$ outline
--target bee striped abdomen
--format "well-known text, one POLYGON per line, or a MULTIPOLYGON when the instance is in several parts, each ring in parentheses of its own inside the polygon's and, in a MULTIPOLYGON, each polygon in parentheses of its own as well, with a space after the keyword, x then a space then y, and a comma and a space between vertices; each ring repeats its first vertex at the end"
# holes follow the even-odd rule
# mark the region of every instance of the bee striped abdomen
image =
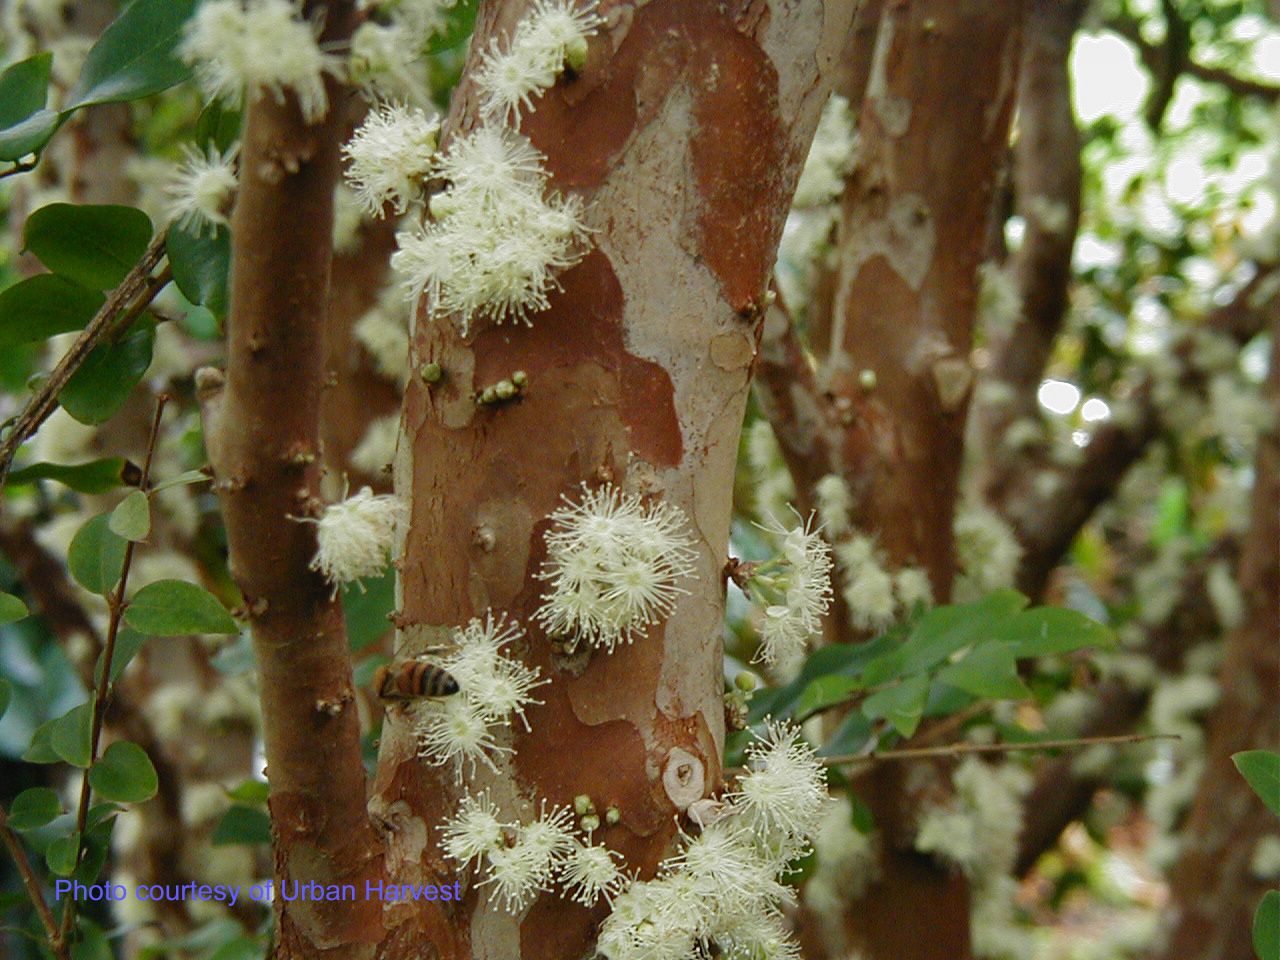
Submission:
POLYGON ((459 686, 455 678, 444 669, 424 659, 413 659, 385 665, 375 674, 374 687, 380 699, 392 701, 444 697, 458 693, 459 686))

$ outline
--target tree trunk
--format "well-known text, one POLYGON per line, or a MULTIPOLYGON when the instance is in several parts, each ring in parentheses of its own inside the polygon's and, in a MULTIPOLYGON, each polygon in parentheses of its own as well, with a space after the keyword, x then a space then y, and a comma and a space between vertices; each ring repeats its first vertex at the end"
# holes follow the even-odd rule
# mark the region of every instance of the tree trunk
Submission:
MULTIPOLYGON (((1223 694, 1210 720, 1206 764, 1184 832, 1187 844, 1171 875, 1172 930, 1162 950, 1152 954, 1161 960, 1253 960, 1252 917, 1269 883, 1251 873, 1250 862, 1259 840, 1276 832, 1276 820, 1236 770, 1230 756, 1237 752, 1255 749, 1280 750, 1280 712, 1276 707, 1276 692, 1280 687, 1280 664, 1276 644, 1280 598, 1280 514, 1280 436, 1274 426, 1259 439, 1251 524, 1237 576, 1246 599, 1246 620, 1227 638, 1225 657, 1219 680, 1223 694)), ((1280 396, 1280 325, 1274 324, 1270 376, 1267 389, 1273 405, 1280 396)))
MULTIPOLYGON (((624 855, 627 870, 649 878, 669 849, 678 813, 692 798, 664 787, 678 767, 706 796, 720 788, 724 728, 721 629, 733 473, 770 271, 792 192, 856 6, 853 0, 712 3, 668 1, 611 5, 582 72, 545 93, 521 128, 545 155, 554 187, 585 199, 592 251, 559 279, 563 288, 530 326, 486 326, 465 339, 447 321, 418 322, 411 364, 439 363, 444 379, 430 388, 414 376, 407 391, 396 487, 413 511, 402 555, 399 651, 410 654, 485 610, 504 611, 526 626, 530 639, 520 655, 551 679, 528 714, 533 731, 516 733, 508 745, 518 750, 498 776, 481 771, 465 788, 417 759, 413 731, 394 710, 385 723, 373 811, 388 829, 387 871, 395 882, 453 881, 437 846, 439 825, 463 794, 488 787, 507 817, 529 819, 540 801, 567 806, 581 793, 622 815, 595 836, 624 855), (548 515, 568 496, 603 480, 680 506, 697 540, 697 579, 665 622, 612 653, 561 658, 532 619, 545 585, 538 579, 548 515), (478 407, 474 394, 520 369, 529 381, 520 400, 478 407)), ((386 956, 399 956, 451 928, 443 956, 569 958, 586 954, 603 912, 544 895, 520 918, 487 908, 472 885, 447 917, 427 903, 390 911, 386 956)), ((509 1, 483 10, 468 67, 492 36, 505 34, 530 5, 509 1)), ((456 134, 475 124, 475 99, 465 74, 448 127, 456 134)))
MULTIPOLYGON (((952 530, 972 372, 969 359, 976 302, 976 280, 992 193, 1006 144, 1017 82, 1023 3, 979 0, 928 0, 916 3, 886 3, 860 121, 861 157, 845 193, 837 292, 825 376, 833 393, 854 415, 843 449, 843 471, 855 497, 854 524, 877 537, 892 567, 915 564, 928 570, 938 602, 948 599, 955 567, 952 530), (859 382, 867 369, 875 373, 875 388, 867 391, 859 382)), ((852 941, 868 960, 958 960, 969 957, 968 893, 963 879, 914 850, 915 811, 898 766, 887 765, 866 779, 862 789, 885 841, 881 877, 849 911, 852 941), (931 917, 928 937, 901 917, 931 917)))

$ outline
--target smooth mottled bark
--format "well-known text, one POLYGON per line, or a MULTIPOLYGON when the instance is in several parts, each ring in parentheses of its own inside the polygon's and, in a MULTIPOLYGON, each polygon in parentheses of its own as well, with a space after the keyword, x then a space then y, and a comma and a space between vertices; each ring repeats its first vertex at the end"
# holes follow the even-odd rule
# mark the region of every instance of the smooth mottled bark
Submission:
MULTIPOLYGON (((533 730, 512 735, 515 757, 460 787, 450 772, 422 764, 410 726, 393 710, 385 725, 373 811, 386 826, 388 874, 397 882, 455 879, 438 848, 439 826, 465 792, 488 787, 506 815, 529 820, 542 800, 562 806, 587 793, 600 809, 616 805, 622 818, 594 836, 624 856, 628 870, 648 878, 669 850, 681 809, 720 787, 723 734, 721 621, 734 463, 763 317, 762 302, 790 198, 856 6, 853 1, 610 3, 583 70, 544 94, 521 128, 546 155, 553 186, 586 201, 591 251, 559 278, 563 288, 529 326, 483 324, 466 339, 447 320, 419 321, 412 363, 438 362, 445 378, 432 388, 410 378, 396 488, 411 500, 412 516, 401 562, 400 650, 412 652, 487 609, 509 613, 530 632, 517 653, 551 680, 528 715, 533 730), (697 546, 696 577, 667 620, 613 653, 560 657, 532 620, 545 586, 538 578, 548 514, 582 485, 607 481, 682 508, 697 546), (474 394, 517 370, 529 376, 523 398, 504 405, 477 407, 474 394)), ((520 918, 502 912, 464 876, 464 900, 446 916, 431 903, 389 909, 387 956, 450 931, 442 956, 558 958, 584 956, 605 913, 545 894, 520 918)), ((531 5, 508 1, 483 8, 471 51, 508 32, 531 5)), ((448 126, 455 135, 476 123, 474 95, 465 78, 448 126)))
MULTIPOLYGON (((920 565, 927 570, 940 603, 948 598, 955 567, 952 527, 962 455, 964 424, 973 377, 969 359, 976 302, 976 277, 994 185, 1007 140, 1018 75, 1021 2, 936 1, 885 4, 859 125, 862 152, 844 196, 837 294, 824 380, 852 415, 840 464, 854 496, 854 523, 878 538, 891 566, 920 565), (875 372, 874 390, 859 385, 864 369, 875 372)), ((848 911, 852 945, 870 960, 956 960, 970 956, 967 888, 962 878, 913 848, 916 813, 899 765, 888 765, 867 778, 859 792, 872 807, 884 842, 881 877, 848 911), (928 938, 902 917, 931 917, 928 938)))
MULTIPOLYGON (((340 110, 331 110, 326 120, 307 126, 291 96, 282 103, 267 95, 248 106, 241 152, 241 183, 232 222, 233 262, 226 378, 207 370, 199 380, 205 409, 206 440, 228 532, 231 571, 243 594, 258 662, 277 882, 354 883, 360 891, 379 866, 378 845, 365 810, 365 780, 342 611, 330 585, 308 566, 316 550, 315 526, 299 520, 318 507, 321 392, 323 388, 325 314, 331 255, 332 208, 341 130, 340 110)), ((381 935, 380 903, 360 896, 353 901, 275 901, 278 957, 369 957, 381 935)), ((323 16, 325 43, 339 43, 350 33, 354 7, 350 1, 308 5, 308 16, 323 16)), ((341 95, 338 85, 327 83, 331 102, 341 95)))
MULTIPOLYGON (((1257 749, 1280 750, 1280 716, 1275 695, 1280 688, 1280 658, 1276 641, 1280 631, 1280 477, 1280 434, 1274 426, 1261 437, 1256 459, 1251 524, 1237 576, 1247 609, 1244 622, 1226 640, 1224 662, 1218 677, 1222 695, 1209 722, 1206 764, 1183 834, 1184 846, 1170 877, 1172 930, 1161 948, 1151 954, 1160 960, 1252 960, 1252 916, 1261 897, 1272 884, 1252 871, 1251 862, 1259 840, 1276 832, 1276 819, 1237 771, 1230 757, 1237 752, 1257 749)), ((1271 369, 1266 393, 1273 406, 1280 397, 1280 323, 1272 326, 1271 369)))

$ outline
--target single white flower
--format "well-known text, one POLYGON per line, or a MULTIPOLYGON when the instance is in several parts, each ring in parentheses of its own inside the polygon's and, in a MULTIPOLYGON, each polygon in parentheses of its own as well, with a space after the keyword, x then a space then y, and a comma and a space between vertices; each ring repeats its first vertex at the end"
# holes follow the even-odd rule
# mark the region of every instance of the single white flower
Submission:
POLYGON ((418 711, 415 729, 419 744, 418 756, 436 766, 454 764, 456 778, 461 781, 463 765, 473 774, 477 760, 496 772, 491 754, 512 752, 510 748, 498 743, 494 736, 493 727, 483 709, 466 696, 456 694, 436 702, 424 703, 418 711))
POLYGON ((486 793, 478 796, 472 795, 464 796, 455 815, 446 820, 442 828, 442 848, 444 853, 461 867, 480 860, 490 852, 501 847, 504 841, 504 829, 507 825, 498 819, 496 809, 486 793))
POLYGON ((191 144, 183 146, 183 159, 173 170, 165 188, 168 216, 181 227, 199 235, 207 228, 211 233, 219 226, 226 226, 238 183, 235 167, 236 147, 220 154, 212 145, 203 151, 191 144))
POLYGON ((368 98, 375 101, 392 101, 427 106, 431 101, 431 90, 429 61, 424 51, 426 38, 401 19, 393 18, 388 24, 368 20, 358 26, 352 37, 350 54, 348 59, 350 80, 363 91, 368 98))
POLYGON ((591 906, 602 897, 611 902, 627 881, 617 863, 621 858, 617 852, 599 844, 586 844, 574 840, 574 847, 561 868, 559 879, 573 900, 586 906, 591 906))
POLYGON ((932 585, 928 573, 923 568, 913 567, 902 567, 893 576, 895 593, 903 609, 909 611, 918 605, 929 608, 933 603, 932 585))
POLYGON ((356 494, 342 501, 328 505, 320 518, 316 521, 318 548, 310 568, 320 571, 335 586, 383 573, 394 545, 397 525, 407 517, 407 508, 402 500, 392 495, 374 495, 370 487, 364 487, 356 494))
POLYGON ((684 512, 666 501, 644 501, 636 494, 626 494, 611 483, 595 489, 585 488, 579 502, 568 501, 550 515, 551 529, 546 535, 547 557, 539 576, 553 585, 535 616, 550 636, 584 639, 611 652, 619 643, 631 643, 641 630, 671 614, 678 596, 687 592, 678 582, 692 573, 696 556, 684 512))
POLYGON ((820 634, 823 618, 829 607, 832 595, 830 576, 832 566, 831 551, 818 530, 812 529, 812 515, 807 522, 789 530, 774 521, 772 526, 762 528, 780 540, 779 555, 750 569, 744 592, 765 612, 760 627, 761 644, 756 659, 772 664, 795 657, 803 652, 810 639, 820 634))
POLYGON ((528 723, 524 713, 526 706, 541 703, 531 696, 533 689, 550 681, 540 678, 539 671, 503 654, 501 649, 525 635, 519 623, 500 614, 496 617, 489 611, 483 620, 475 618, 454 635, 456 650, 440 660, 440 665, 456 679, 468 698, 488 723, 510 724, 511 715, 518 715, 528 730, 528 723))
POLYGON ((968 504, 958 510, 954 523, 956 554, 961 573, 957 578, 954 592, 956 601, 967 601, 975 599, 998 588, 1011 586, 1015 581, 1024 550, 1009 525, 995 512, 984 506, 968 504))
POLYGON ((828 796, 824 769, 811 746, 802 739, 798 728, 788 723, 768 721, 765 734, 747 747, 748 771, 739 778, 729 795, 735 805, 762 830, 779 832, 788 840, 801 842, 814 837, 828 796))
POLYGON ((321 50, 318 43, 319 25, 305 20, 298 4, 289 0, 254 0, 246 6, 239 0, 206 0, 188 22, 178 51, 181 58, 194 67, 195 77, 208 96, 239 104, 247 96, 254 100, 267 91, 283 102, 286 90, 295 96, 304 119, 311 124, 320 121, 329 110, 324 75, 341 76, 342 59, 321 50))
POLYGON ((397 214, 403 214, 410 203, 420 198, 425 181, 432 173, 440 121, 420 110, 394 104, 385 104, 369 113, 342 150, 348 161, 346 176, 366 210, 376 217, 381 217, 387 205, 397 214))

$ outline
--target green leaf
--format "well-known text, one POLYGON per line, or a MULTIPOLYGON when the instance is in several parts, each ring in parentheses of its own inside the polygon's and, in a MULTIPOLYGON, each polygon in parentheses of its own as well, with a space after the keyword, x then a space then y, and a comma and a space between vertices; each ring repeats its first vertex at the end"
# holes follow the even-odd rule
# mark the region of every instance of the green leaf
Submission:
POLYGON ((1022 594, 1012 590, 1000 590, 971 603, 938 607, 924 614, 912 627, 907 640, 897 648, 868 664, 862 678, 866 686, 877 686, 891 679, 928 669, 944 661, 955 652, 970 644, 989 637, 997 624, 1023 608, 1028 601, 1022 594))
POLYGON ((936 677, 939 682, 950 685, 980 698, 1003 699, 1022 699, 1030 696, 1031 692, 1018 676, 1015 656, 1009 645, 997 642, 980 644, 957 661, 941 670, 936 677))
POLYGON ((50 742, 54 751, 61 759, 75 767, 87 768, 91 761, 91 737, 93 704, 91 700, 74 708, 62 717, 54 721, 50 742))
POLYGON ((44 52, 13 64, 0 73, 0 129, 6 129, 28 118, 37 111, 45 107, 52 63, 52 53, 44 52))
POLYGON ((109 515, 104 513, 92 518, 83 525, 72 539, 68 552, 68 567, 73 578, 83 587, 93 593, 105 596, 113 589, 120 578, 126 546, 126 542, 109 529, 109 515))
POLYGON ((60 394, 59 403, 75 419, 87 425, 100 424, 111 418, 123 404, 150 365, 155 336, 154 328, 149 323, 136 325, 114 343, 101 345, 94 349, 60 394))
POLYGON ((795 707, 795 715, 806 716, 847 700, 850 693, 862 687, 857 678, 835 674, 830 674, 813 679, 803 691, 795 707))
POLYGON ((190 470, 151 486, 151 492, 154 493, 174 487, 189 485, 197 483, 209 482, 212 478, 202 470, 190 470))
POLYGON ((18 831, 25 831, 44 826, 62 814, 60 798, 54 790, 44 787, 34 787, 21 792, 13 800, 7 815, 9 826, 18 831))
POLYGON ((921 719, 930 684, 929 676, 919 673, 905 679, 900 683, 869 696, 862 704, 863 714, 869 719, 885 718, 903 737, 910 737, 915 731, 921 719))
POLYGON ((45 764, 57 763, 61 760, 52 747, 52 735, 54 727, 59 720, 55 719, 42 724, 33 732, 31 741, 27 749, 20 758, 28 763, 45 764))
POLYGON ((130 602, 124 613, 124 620, 137 630, 156 636, 173 636, 195 634, 238 634, 238 626, 218 599, 198 585, 177 580, 159 580, 140 589, 130 602))
POLYGON ((175 56, 175 49, 181 38, 183 26, 197 5, 198 0, 134 0, 105 30, 89 52, 76 84, 68 94, 64 109, 69 111, 92 104, 132 100, 160 92, 190 77, 190 68, 175 56))
POLYGON ((110 530, 127 540, 136 541, 144 540, 149 534, 151 525, 150 506, 147 494, 141 490, 133 490, 110 512, 108 524, 110 530))
POLYGON ((135 464, 122 457, 112 457, 95 460, 81 464, 66 465, 38 462, 11 473, 7 479, 10 484, 30 482, 40 479, 54 480, 78 492, 89 494, 105 493, 124 485, 135 486, 140 478, 140 472, 135 464))
POLYGON ((47 126, 56 129, 58 114, 44 109, 46 101, 53 54, 45 52, 11 65, 0 74, 0 160, 16 161, 42 147, 44 142, 37 133, 47 126))
POLYGON ((16 161, 25 156, 39 153, 61 125, 62 115, 53 110, 41 109, 22 121, 0 131, 0 160, 16 161))
POLYGON ((427 45, 427 53, 434 54, 458 46, 472 34, 478 9, 478 0, 460 0, 447 12, 444 28, 431 37, 427 45))
POLYGON ((227 107, 221 100, 214 100, 204 107, 196 122, 195 133, 195 143, 205 147, 212 146, 220 153, 226 153, 241 137, 241 130, 243 118, 241 111, 227 107))
MULTIPOLYGON (((110 681, 114 683, 145 643, 147 636, 136 631, 126 625, 122 625, 119 630, 113 650, 110 681)), ((94 673, 95 683, 100 682, 103 658, 105 654, 105 650, 99 656, 94 673)))
POLYGON ((217 316, 225 318, 228 301, 228 282, 230 267, 230 236, 226 228, 220 227, 213 232, 196 233, 175 223, 168 230, 166 248, 175 283, 183 295, 193 304, 203 305, 217 316))
POLYGON ((865 835, 869 834, 875 829, 874 815, 869 806, 856 794, 851 791, 846 794, 851 804, 852 822, 853 826, 861 833, 865 835))
POLYGON ((146 752, 137 744, 126 741, 118 741, 111 744, 90 770, 89 776, 91 788, 103 799, 124 803, 138 803, 148 800, 156 794, 158 787, 156 771, 146 752))
POLYGON ((1255 913, 1252 931, 1252 938, 1255 951, 1259 960, 1280 960, 1280 890, 1269 890, 1264 895, 1255 913))
POLYGON ((212 832, 211 843, 215 846, 237 844, 267 844, 271 841, 270 818, 264 810, 236 804, 229 808, 212 832))
POLYGON ((145 253, 153 233, 151 220, 144 212, 133 207, 113 205, 81 205, 54 203, 40 208, 27 219, 24 229, 24 245, 53 272, 90 289, 111 289, 119 284, 145 253))
POLYGON ((353 651, 361 651, 384 636, 391 627, 386 615, 395 609, 395 579, 393 570, 389 569, 378 577, 364 581, 366 590, 362 593, 353 583, 344 587, 342 593, 342 604, 346 622, 349 647, 353 651))
POLYGON ((0 718, 2 718, 7 710, 12 697, 12 685, 10 681, 0 677, 0 718))
POLYGON ((247 937, 239 937, 222 944, 209 956, 209 960, 262 960, 265 955, 265 946, 261 941, 247 937))
POLYGON ((227 790, 227 795, 233 800, 246 804, 266 805, 269 795, 269 784, 265 781, 246 779, 235 787, 227 790))
POLYGON ((1233 754, 1232 759, 1238 770, 1261 800, 1273 814, 1280 816, 1280 753, 1264 750, 1250 750, 1233 754))
POLYGON ((0 292, 0 349, 6 349, 25 343, 43 340, 60 333, 83 329, 104 304, 102 293, 85 288, 55 274, 41 274, 21 281, 0 292))
POLYGON ((1056 607, 1039 607, 1017 613, 993 626, 991 637, 1011 643, 1015 658, 1020 658, 1065 653, 1089 647, 1107 647, 1113 644, 1113 634, 1110 629, 1077 611, 1056 607))
POLYGON ((100 927, 80 916, 78 925, 80 929, 79 937, 70 947, 70 960, 113 960, 114 955, 108 937, 100 927))
POLYGON ((78 834, 73 834, 55 839, 46 848, 45 855, 46 863, 50 871, 56 875, 68 878, 74 871, 77 864, 79 851, 78 834))
POLYGON ((19 598, 8 593, 0 592, 0 625, 11 623, 23 619, 29 615, 29 611, 25 603, 19 598))

